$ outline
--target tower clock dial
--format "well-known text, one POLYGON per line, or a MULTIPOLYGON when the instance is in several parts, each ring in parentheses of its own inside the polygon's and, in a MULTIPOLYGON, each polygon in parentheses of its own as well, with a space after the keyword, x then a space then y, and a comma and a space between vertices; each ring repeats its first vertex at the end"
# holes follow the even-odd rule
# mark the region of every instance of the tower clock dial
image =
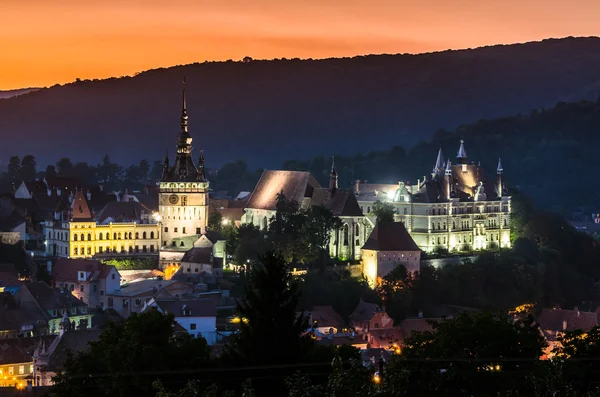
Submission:
POLYGON ((169 196, 169 203, 173 205, 177 204, 179 200, 179 197, 176 195, 174 194, 169 196))

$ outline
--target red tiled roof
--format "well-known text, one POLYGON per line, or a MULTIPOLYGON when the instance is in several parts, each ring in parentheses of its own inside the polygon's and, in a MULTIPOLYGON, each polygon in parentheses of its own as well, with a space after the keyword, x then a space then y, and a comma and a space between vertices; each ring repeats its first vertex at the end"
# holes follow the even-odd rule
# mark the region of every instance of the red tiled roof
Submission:
POLYGON ((378 329, 373 329, 368 332, 368 336, 367 338, 370 348, 387 348, 391 347, 395 343, 402 343, 404 339, 404 330, 400 327, 394 327, 390 328, 378 329))
POLYGON ((350 321, 367 321, 371 320, 374 314, 380 310, 378 305, 373 303, 365 302, 361 300, 360 301, 356 308, 350 316, 350 321))
POLYGON ((108 202, 98 214, 97 221, 101 223, 110 218, 115 222, 136 221, 140 220, 142 216, 142 205, 138 202, 133 201, 123 202, 115 202, 108 202))
POLYGON ((349 217, 363 216, 363 213, 358 203, 355 195, 353 191, 349 189, 337 189, 332 195, 329 188, 316 188, 311 201, 311 205, 316 206, 322 206, 329 209, 333 214, 335 216, 351 216, 349 217))
POLYGON ((418 332, 433 331, 433 328, 431 324, 428 323, 431 321, 442 321, 441 318, 430 319, 432 318, 414 318, 412 319, 406 319, 401 322, 400 326, 403 330, 406 338, 410 337, 413 332, 418 331, 418 332))
POLYGON ((71 215, 72 219, 81 220, 92 220, 92 214, 85 197, 82 191, 79 190, 75 192, 72 204, 71 205, 71 215))
POLYGON ((52 277, 55 281, 66 282, 78 282, 78 272, 81 271, 89 273, 88 277, 86 281, 92 280, 96 278, 106 278, 110 273, 114 266, 104 264, 96 260, 84 259, 75 259, 59 258, 52 268, 52 277))
POLYGON ((420 251, 420 250, 404 226, 402 222, 381 222, 376 225, 362 249, 381 251, 420 251))
POLYGON ((332 306, 314 306, 310 313, 313 321, 318 321, 318 327, 333 327, 339 329, 343 328, 345 323, 342 317, 334 310, 332 306))
POLYGON ((598 316, 595 312, 582 312, 575 310, 547 309, 543 309, 539 317, 539 324, 541 329, 545 331, 549 330, 554 331, 568 331, 580 329, 584 331, 588 331, 592 328, 599 325, 598 316), (565 321, 566 323, 566 329, 563 328, 565 321))

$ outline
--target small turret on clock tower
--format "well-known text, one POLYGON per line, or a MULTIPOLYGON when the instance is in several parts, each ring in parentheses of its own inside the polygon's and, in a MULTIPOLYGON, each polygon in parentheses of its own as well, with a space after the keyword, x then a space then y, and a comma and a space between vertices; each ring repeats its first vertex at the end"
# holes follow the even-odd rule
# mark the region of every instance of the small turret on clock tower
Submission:
POLYGON ((188 119, 186 105, 186 92, 184 79, 181 120, 181 131, 177 143, 177 151, 174 163, 170 167, 168 154, 165 158, 163 172, 159 185, 159 211, 161 222, 160 244, 161 248, 161 262, 180 259, 184 252, 192 248, 195 241, 205 232, 208 220, 209 188, 209 183, 205 176, 203 152, 201 152, 198 166, 196 166, 192 158, 192 139, 188 132, 188 119))

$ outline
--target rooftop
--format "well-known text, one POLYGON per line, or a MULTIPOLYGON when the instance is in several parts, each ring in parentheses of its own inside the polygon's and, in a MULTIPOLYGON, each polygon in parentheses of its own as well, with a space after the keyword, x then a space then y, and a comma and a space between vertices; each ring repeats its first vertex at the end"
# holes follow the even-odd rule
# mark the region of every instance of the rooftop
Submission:
POLYGON ((362 249, 381 251, 420 251, 420 250, 404 226, 404 224, 400 222, 381 222, 376 225, 362 249))

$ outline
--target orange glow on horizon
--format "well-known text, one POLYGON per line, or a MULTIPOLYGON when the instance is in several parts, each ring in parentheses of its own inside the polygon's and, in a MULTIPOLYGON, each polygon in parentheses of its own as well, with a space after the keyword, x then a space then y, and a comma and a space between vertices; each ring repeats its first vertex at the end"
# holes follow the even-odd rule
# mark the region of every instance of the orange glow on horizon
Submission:
POLYGON ((469 48, 500 43, 523 42, 555 37, 600 35, 600 28, 595 19, 600 12, 600 1, 583 0, 573 3, 556 0, 364 0, 255 0, 251 2, 240 0, 62 0, 1 0, 0 5, 0 89, 46 86, 82 79, 131 75, 147 69, 212 60, 240 60, 246 55, 256 59, 289 58, 325 58, 377 53, 415 53, 457 48, 469 48))

